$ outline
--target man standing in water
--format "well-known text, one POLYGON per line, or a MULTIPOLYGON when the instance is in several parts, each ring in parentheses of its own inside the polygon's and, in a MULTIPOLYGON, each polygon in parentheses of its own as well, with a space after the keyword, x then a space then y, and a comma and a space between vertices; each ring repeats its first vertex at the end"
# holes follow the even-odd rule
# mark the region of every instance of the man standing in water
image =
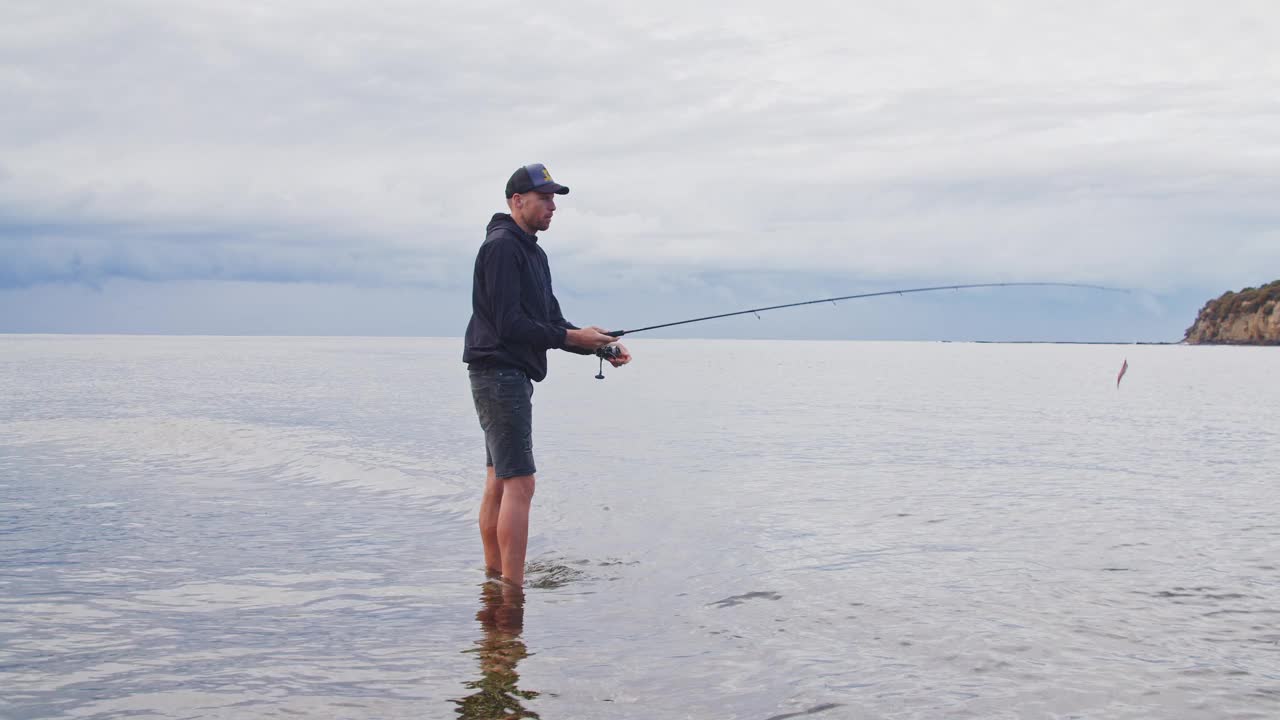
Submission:
MULTIPOLYGON (((523 585, 530 505, 534 490, 536 470, 532 450, 532 382, 543 381, 547 370, 546 350, 555 348, 588 355, 616 340, 599 327, 579 328, 565 320, 553 291, 547 256, 538 244, 537 232, 548 230, 556 205, 553 196, 567 194, 570 189, 555 182, 543 164, 532 164, 517 169, 507 182, 505 193, 510 212, 493 215, 476 259, 473 280, 473 313, 466 330, 463 360, 468 364, 473 400, 485 435, 487 479, 479 516, 479 523, 487 571, 517 586, 523 585)), ((619 355, 609 360, 615 368, 632 360, 624 346, 618 345, 619 355)))

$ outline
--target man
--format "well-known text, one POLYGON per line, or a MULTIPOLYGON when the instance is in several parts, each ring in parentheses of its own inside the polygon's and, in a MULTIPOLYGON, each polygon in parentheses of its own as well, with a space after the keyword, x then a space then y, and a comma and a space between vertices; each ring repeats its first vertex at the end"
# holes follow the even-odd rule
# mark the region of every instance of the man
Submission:
MULTIPOLYGON (((488 224, 486 238, 478 251, 473 278, 473 313, 466 331, 463 361, 468 363, 473 399, 485 435, 487 479, 479 516, 479 523, 487 570, 516 586, 523 586, 529 513, 536 472, 532 450, 531 409, 532 383, 543 380, 547 372, 546 350, 557 349, 588 355, 616 340, 598 326, 579 328, 565 320, 553 292, 548 261, 535 233, 548 229, 556 207, 554 196, 568 194, 569 188, 556 183, 542 163, 517 168, 508 181, 505 192, 510 213, 496 213, 488 224)), ((617 368, 632 360, 625 347, 618 345, 619 354, 608 361, 617 368)))

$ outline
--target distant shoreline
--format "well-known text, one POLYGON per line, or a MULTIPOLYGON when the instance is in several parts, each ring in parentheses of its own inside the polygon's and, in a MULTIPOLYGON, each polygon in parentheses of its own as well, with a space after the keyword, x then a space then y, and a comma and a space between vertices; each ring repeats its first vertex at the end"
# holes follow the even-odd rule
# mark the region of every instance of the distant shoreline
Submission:
MULTIPOLYGON (((677 341, 681 342, 736 341, 756 342, 763 341, 796 342, 902 342, 927 343, 1019 344, 1074 345, 1133 345, 1156 346, 1187 345, 1248 345, 1244 343, 1190 343, 1184 340, 1177 341, 1035 340, 930 339, 856 338, 818 338, 684 337, 649 337, 646 341, 677 341)), ((461 342, 461 337, 423 335, 323 335, 160 333, 123 333, 109 332, 83 333, 61 332, 10 332, 0 331, 0 337, 89 337, 197 339, 201 338, 232 339, 326 339, 455 340, 461 342)))
POLYGON ((1158 346, 1181 345, 1189 345, 1184 341, 1056 341, 1031 341, 1009 340, 981 340, 955 341, 945 340, 940 342, 968 342, 982 344, 1040 344, 1063 345, 1151 345, 1158 346))

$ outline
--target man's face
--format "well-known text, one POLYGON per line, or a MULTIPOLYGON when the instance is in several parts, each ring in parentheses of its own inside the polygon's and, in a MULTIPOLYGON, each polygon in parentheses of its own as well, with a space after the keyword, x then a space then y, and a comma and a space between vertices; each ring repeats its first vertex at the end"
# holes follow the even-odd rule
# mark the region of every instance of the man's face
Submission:
POLYGON ((521 201, 520 205, 517 209, 521 214, 521 218, 527 226, 535 231, 543 231, 548 229, 556 207, 553 193, 528 192, 520 195, 521 201))

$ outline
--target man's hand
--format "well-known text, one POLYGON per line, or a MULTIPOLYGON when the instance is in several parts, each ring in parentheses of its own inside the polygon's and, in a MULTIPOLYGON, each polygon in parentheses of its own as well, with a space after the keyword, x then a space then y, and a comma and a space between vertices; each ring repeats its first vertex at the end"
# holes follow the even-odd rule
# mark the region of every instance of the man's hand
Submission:
POLYGON ((614 346, 619 350, 620 354, 616 357, 607 359, 614 368, 618 368, 630 362, 632 357, 627 349, 620 343, 618 343, 614 346))
POLYGON ((596 326, 591 326, 586 328, 576 329, 570 329, 566 331, 565 343, 574 347, 594 351, 617 340, 612 336, 608 335, 604 329, 596 326))

